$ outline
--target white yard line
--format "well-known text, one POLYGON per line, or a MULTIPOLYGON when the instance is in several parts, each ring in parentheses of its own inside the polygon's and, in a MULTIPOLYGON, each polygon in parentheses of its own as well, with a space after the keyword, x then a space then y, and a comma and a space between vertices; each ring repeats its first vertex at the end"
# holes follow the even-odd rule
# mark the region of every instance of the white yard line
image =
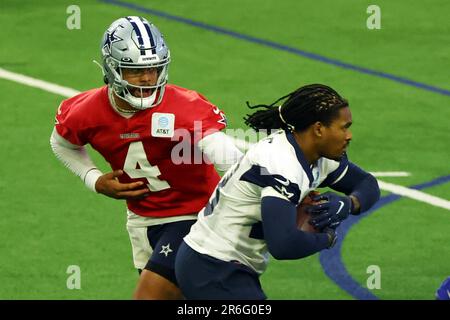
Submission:
POLYGON ((378 177, 404 177, 411 176, 411 173, 402 171, 389 171, 385 172, 370 172, 373 176, 378 177))
MULTIPOLYGON (((65 87, 52 83, 13 72, 0 68, 0 78, 10 80, 18 83, 37 88, 66 97, 71 97, 81 92, 71 88, 65 87)), ((433 196, 420 191, 389 183, 378 180, 380 188, 390 192, 435 206, 450 210, 450 201, 433 196)), ((407 172, 372 172, 373 175, 377 177, 403 177, 411 175, 407 172)), ((248 149, 249 145, 246 141, 234 138, 237 147, 243 150, 248 149)))
POLYGON ((41 89, 45 91, 67 97, 71 97, 81 92, 73 89, 48 82, 20 74, 8 71, 4 69, 0 68, 0 77, 9 80, 14 81, 18 83, 41 89))
POLYGON ((421 191, 393 184, 378 180, 379 187, 385 191, 389 191, 396 194, 416 200, 427 203, 434 206, 440 207, 445 209, 450 210, 450 201, 434 196, 428 194, 421 191))

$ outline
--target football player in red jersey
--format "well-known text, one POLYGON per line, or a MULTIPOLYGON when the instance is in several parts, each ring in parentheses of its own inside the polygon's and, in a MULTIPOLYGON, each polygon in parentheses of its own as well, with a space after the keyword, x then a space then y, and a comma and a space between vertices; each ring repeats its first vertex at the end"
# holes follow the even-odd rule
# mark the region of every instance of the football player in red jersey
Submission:
POLYGON ((174 272, 174 261, 178 247, 220 179, 213 165, 224 172, 242 156, 229 137, 220 131, 226 127, 225 115, 219 109, 199 93, 167 83, 170 51, 158 29, 142 17, 129 16, 115 20, 105 33, 102 43, 102 67, 106 86, 84 92, 62 102, 57 111, 55 127, 51 136, 50 143, 55 155, 93 191, 117 199, 127 199, 127 227, 132 245, 134 264, 141 274, 133 298, 140 299, 179 299, 183 297, 177 285, 174 272), (89 144, 109 162, 113 172, 102 173, 95 165, 86 152, 85 144, 89 144))

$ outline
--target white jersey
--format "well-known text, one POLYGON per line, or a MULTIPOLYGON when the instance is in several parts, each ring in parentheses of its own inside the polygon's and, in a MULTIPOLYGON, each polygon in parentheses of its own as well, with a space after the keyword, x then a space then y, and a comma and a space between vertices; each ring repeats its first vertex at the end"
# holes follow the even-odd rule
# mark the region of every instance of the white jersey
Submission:
POLYGON ((190 233, 183 239, 190 247, 200 253, 208 255, 224 261, 237 261, 250 267, 261 275, 266 268, 269 254, 263 237, 261 217, 261 198, 267 196, 278 197, 292 202, 296 207, 308 193, 320 186, 325 186, 333 184, 340 180, 347 171, 348 161, 345 155, 340 162, 321 157, 313 167, 309 165, 294 138, 293 134, 285 132, 281 130, 260 141, 249 149, 246 155, 223 176, 205 208, 199 213, 198 220, 192 227, 190 233))

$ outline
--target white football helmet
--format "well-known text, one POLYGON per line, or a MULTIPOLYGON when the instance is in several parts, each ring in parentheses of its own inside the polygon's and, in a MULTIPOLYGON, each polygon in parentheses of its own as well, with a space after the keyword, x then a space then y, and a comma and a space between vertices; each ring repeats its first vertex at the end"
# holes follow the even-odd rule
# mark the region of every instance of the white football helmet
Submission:
POLYGON ((102 58, 102 65, 105 81, 118 97, 126 101, 133 107, 137 109, 142 110, 158 105, 161 101, 163 97, 166 84, 168 80, 168 65, 170 61, 170 52, 160 31, 152 24, 148 22, 145 18, 134 16, 128 16, 114 21, 104 34, 101 46, 102 58), (156 84, 152 86, 141 86, 133 85, 124 80, 121 72, 125 68, 156 68, 158 72, 158 76, 156 84), (131 94, 136 88, 140 90, 140 96, 138 97, 131 94), (144 97, 144 91, 151 89, 152 93, 149 97, 144 97))

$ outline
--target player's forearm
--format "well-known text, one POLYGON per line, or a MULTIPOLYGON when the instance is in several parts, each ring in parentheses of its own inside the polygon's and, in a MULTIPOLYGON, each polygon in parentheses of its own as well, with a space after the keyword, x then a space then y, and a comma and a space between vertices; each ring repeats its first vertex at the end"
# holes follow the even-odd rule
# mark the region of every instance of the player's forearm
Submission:
POLYGON ((243 154, 235 145, 232 139, 228 136, 222 132, 217 132, 212 134, 208 135, 198 142, 198 147, 206 154, 208 158, 215 166, 218 170, 222 171, 226 171, 238 161, 239 161, 243 154))
POLYGON ((263 197, 261 203, 261 209, 264 237, 267 243, 269 251, 275 259, 297 259, 305 257, 320 251, 330 246, 330 241, 329 236, 325 233, 314 233, 304 232, 298 229, 296 223, 296 210, 295 206, 287 201, 274 197, 263 197))
POLYGON ((380 199, 380 190, 376 179, 369 173, 363 170, 354 164, 350 162, 346 175, 338 182, 331 186, 333 189, 349 195, 353 203, 353 208, 352 214, 358 214, 368 210, 380 199))
POLYGON ((354 212, 351 214, 358 214, 364 212, 368 210, 379 200, 380 196, 380 190, 377 181, 373 176, 369 174, 369 175, 358 184, 351 193, 350 197, 357 200, 352 200, 359 205, 359 208, 354 207, 354 212))
POLYGON ((77 146, 72 144, 59 135, 55 129, 54 129, 50 138, 50 145, 55 155, 68 169, 81 178, 88 188, 96 192, 95 187, 95 183, 102 173, 95 165, 91 159, 83 146, 77 146))

